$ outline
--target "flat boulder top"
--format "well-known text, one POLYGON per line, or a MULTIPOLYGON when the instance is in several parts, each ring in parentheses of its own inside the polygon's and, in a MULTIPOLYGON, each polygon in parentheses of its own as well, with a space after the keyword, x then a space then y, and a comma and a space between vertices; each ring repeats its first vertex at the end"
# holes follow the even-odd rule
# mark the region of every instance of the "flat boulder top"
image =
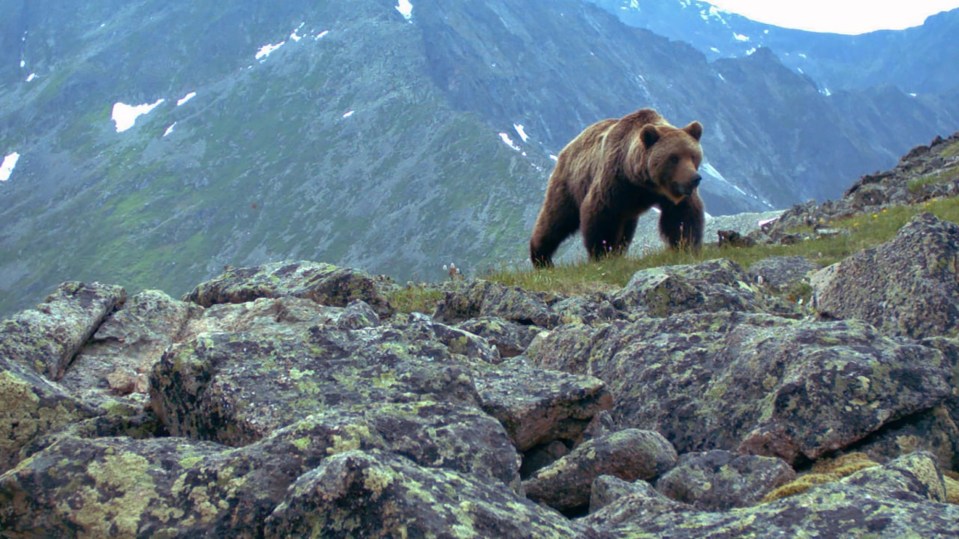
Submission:
POLYGON ((260 298, 274 298, 288 296, 307 298, 324 305, 344 307, 354 300, 361 300, 372 306, 380 316, 387 316, 393 313, 393 309, 382 293, 383 289, 393 286, 386 277, 374 277, 364 272, 349 268, 341 268, 330 264, 305 261, 288 261, 241 268, 229 268, 220 276, 200 284, 184 296, 184 300, 206 307, 226 303, 244 303, 260 298))

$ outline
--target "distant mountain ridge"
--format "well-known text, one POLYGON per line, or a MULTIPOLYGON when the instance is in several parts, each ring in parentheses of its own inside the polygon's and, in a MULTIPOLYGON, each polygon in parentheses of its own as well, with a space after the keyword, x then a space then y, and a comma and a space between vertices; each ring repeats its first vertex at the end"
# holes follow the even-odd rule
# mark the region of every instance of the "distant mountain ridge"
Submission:
POLYGON ((959 102, 934 96, 912 97, 892 86, 823 94, 817 82, 784 65, 769 48, 745 57, 710 60, 692 46, 626 25, 593 4, 577 0, 414 3, 408 18, 393 1, 248 3, 141 0, 40 6, 27 0, 0 0, 3 49, 0 53, 0 157, 17 151, 20 157, 8 181, 0 183, 0 313, 31 304, 65 278, 117 282, 131 289, 156 285, 174 294, 230 265, 239 266, 293 258, 322 260, 406 279, 438 279, 449 261, 473 275, 502 264, 526 264, 526 244, 556 152, 590 122, 650 106, 678 125, 697 118, 706 126, 703 193, 709 212, 716 215, 784 208, 803 199, 835 197, 859 175, 891 166, 906 149, 959 127, 959 102), (116 104, 154 104, 158 106, 121 133, 110 117, 116 104))
POLYGON ((772 49, 783 64, 814 79, 824 92, 843 90, 861 90, 887 84, 895 86, 906 93, 955 95, 959 90, 959 71, 952 69, 939 69, 939 65, 959 65, 959 48, 952 45, 959 26, 959 9, 939 13, 928 17, 923 25, 898 31, 879 31, 858 35, 845 35, 813 32, 784 28, 757 22, 697 0, 590 0, 629 25, 646 29, 669 38, 691 44, 710 59, 744 57, 762 46, 772 49))

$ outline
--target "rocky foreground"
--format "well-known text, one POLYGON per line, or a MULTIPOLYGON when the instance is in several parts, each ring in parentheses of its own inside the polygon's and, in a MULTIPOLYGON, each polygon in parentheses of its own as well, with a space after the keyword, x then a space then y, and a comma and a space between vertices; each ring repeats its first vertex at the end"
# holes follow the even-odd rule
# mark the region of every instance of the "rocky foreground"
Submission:
POLYGON ((121 287, 94 283, 64 283, 41 304, 0 323, 0 534, 4 537, 740 537, 959 536, 959 489, 954 478, 959 458, 959 226, 920 213, 889 242, 821 270, 803 258, 773 258, 746 270, 727 260, 639 271, 621 291, 578 298, 532 292, 475 279, 447 283, 432 314, 398 313, 389 300, 397 285, 350 269, 310 262, 289 262, 227 271, 179 300, 154 290, 128 296, 121 287), (796 287, 811 289, 812 301, 788 301, 796 287))
POLYGON ((310 534, 322 537, 676 537, 905 535, 959 535, 959 507, 947 503, 952 481, 944 474, 959 465, 957 314, 959 310, 959 226, 920 214, 890 243, 811 275, 818 310, 782 299, 770 284, 790 272, 801 280, 810 268, 804 260, 774 259, 746 271, 727 260, 641 271, 620 292, 589 297, 550 297, 479 280, 450 284, 432 316, 396 313, 387 299, 391 284, 356 271, 304 261, 228 271, 179 300, 153 290, 129 297, 116 285, 65 283, 37 308, 19 313, 0 327, 0 527, 6 537, 284 537, 310 534), (872 465, 789 496, 763 500, 770 492, 806 474, 810 464, 848 452, 864 453, 872 465))

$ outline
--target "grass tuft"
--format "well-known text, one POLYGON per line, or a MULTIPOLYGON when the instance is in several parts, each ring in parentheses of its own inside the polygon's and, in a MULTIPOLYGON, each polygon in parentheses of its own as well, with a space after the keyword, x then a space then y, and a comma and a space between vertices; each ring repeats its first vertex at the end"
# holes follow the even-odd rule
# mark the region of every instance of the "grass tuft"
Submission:
POLYGON ((420 312, 428 315, 432 315, 438 303, 443 299, 445 295, 443 291, 426 285, 415 285, 397 289, 387 294, 387 298, 389 302, 398 312, 405 313, 420 312))

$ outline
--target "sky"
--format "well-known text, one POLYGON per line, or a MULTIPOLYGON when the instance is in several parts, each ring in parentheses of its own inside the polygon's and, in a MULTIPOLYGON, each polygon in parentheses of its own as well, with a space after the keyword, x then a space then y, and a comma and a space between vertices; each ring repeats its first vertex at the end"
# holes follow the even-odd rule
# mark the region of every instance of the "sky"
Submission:
POLYGON ((959 8, 959 0, 921 0, 899 1, 863 0, 705 0, 716 6, 760 22, 788 28, 796 28, 811 31, 856 34, 883 29, 899 29, 921 25, 928 16, 941 12, 959 8))

